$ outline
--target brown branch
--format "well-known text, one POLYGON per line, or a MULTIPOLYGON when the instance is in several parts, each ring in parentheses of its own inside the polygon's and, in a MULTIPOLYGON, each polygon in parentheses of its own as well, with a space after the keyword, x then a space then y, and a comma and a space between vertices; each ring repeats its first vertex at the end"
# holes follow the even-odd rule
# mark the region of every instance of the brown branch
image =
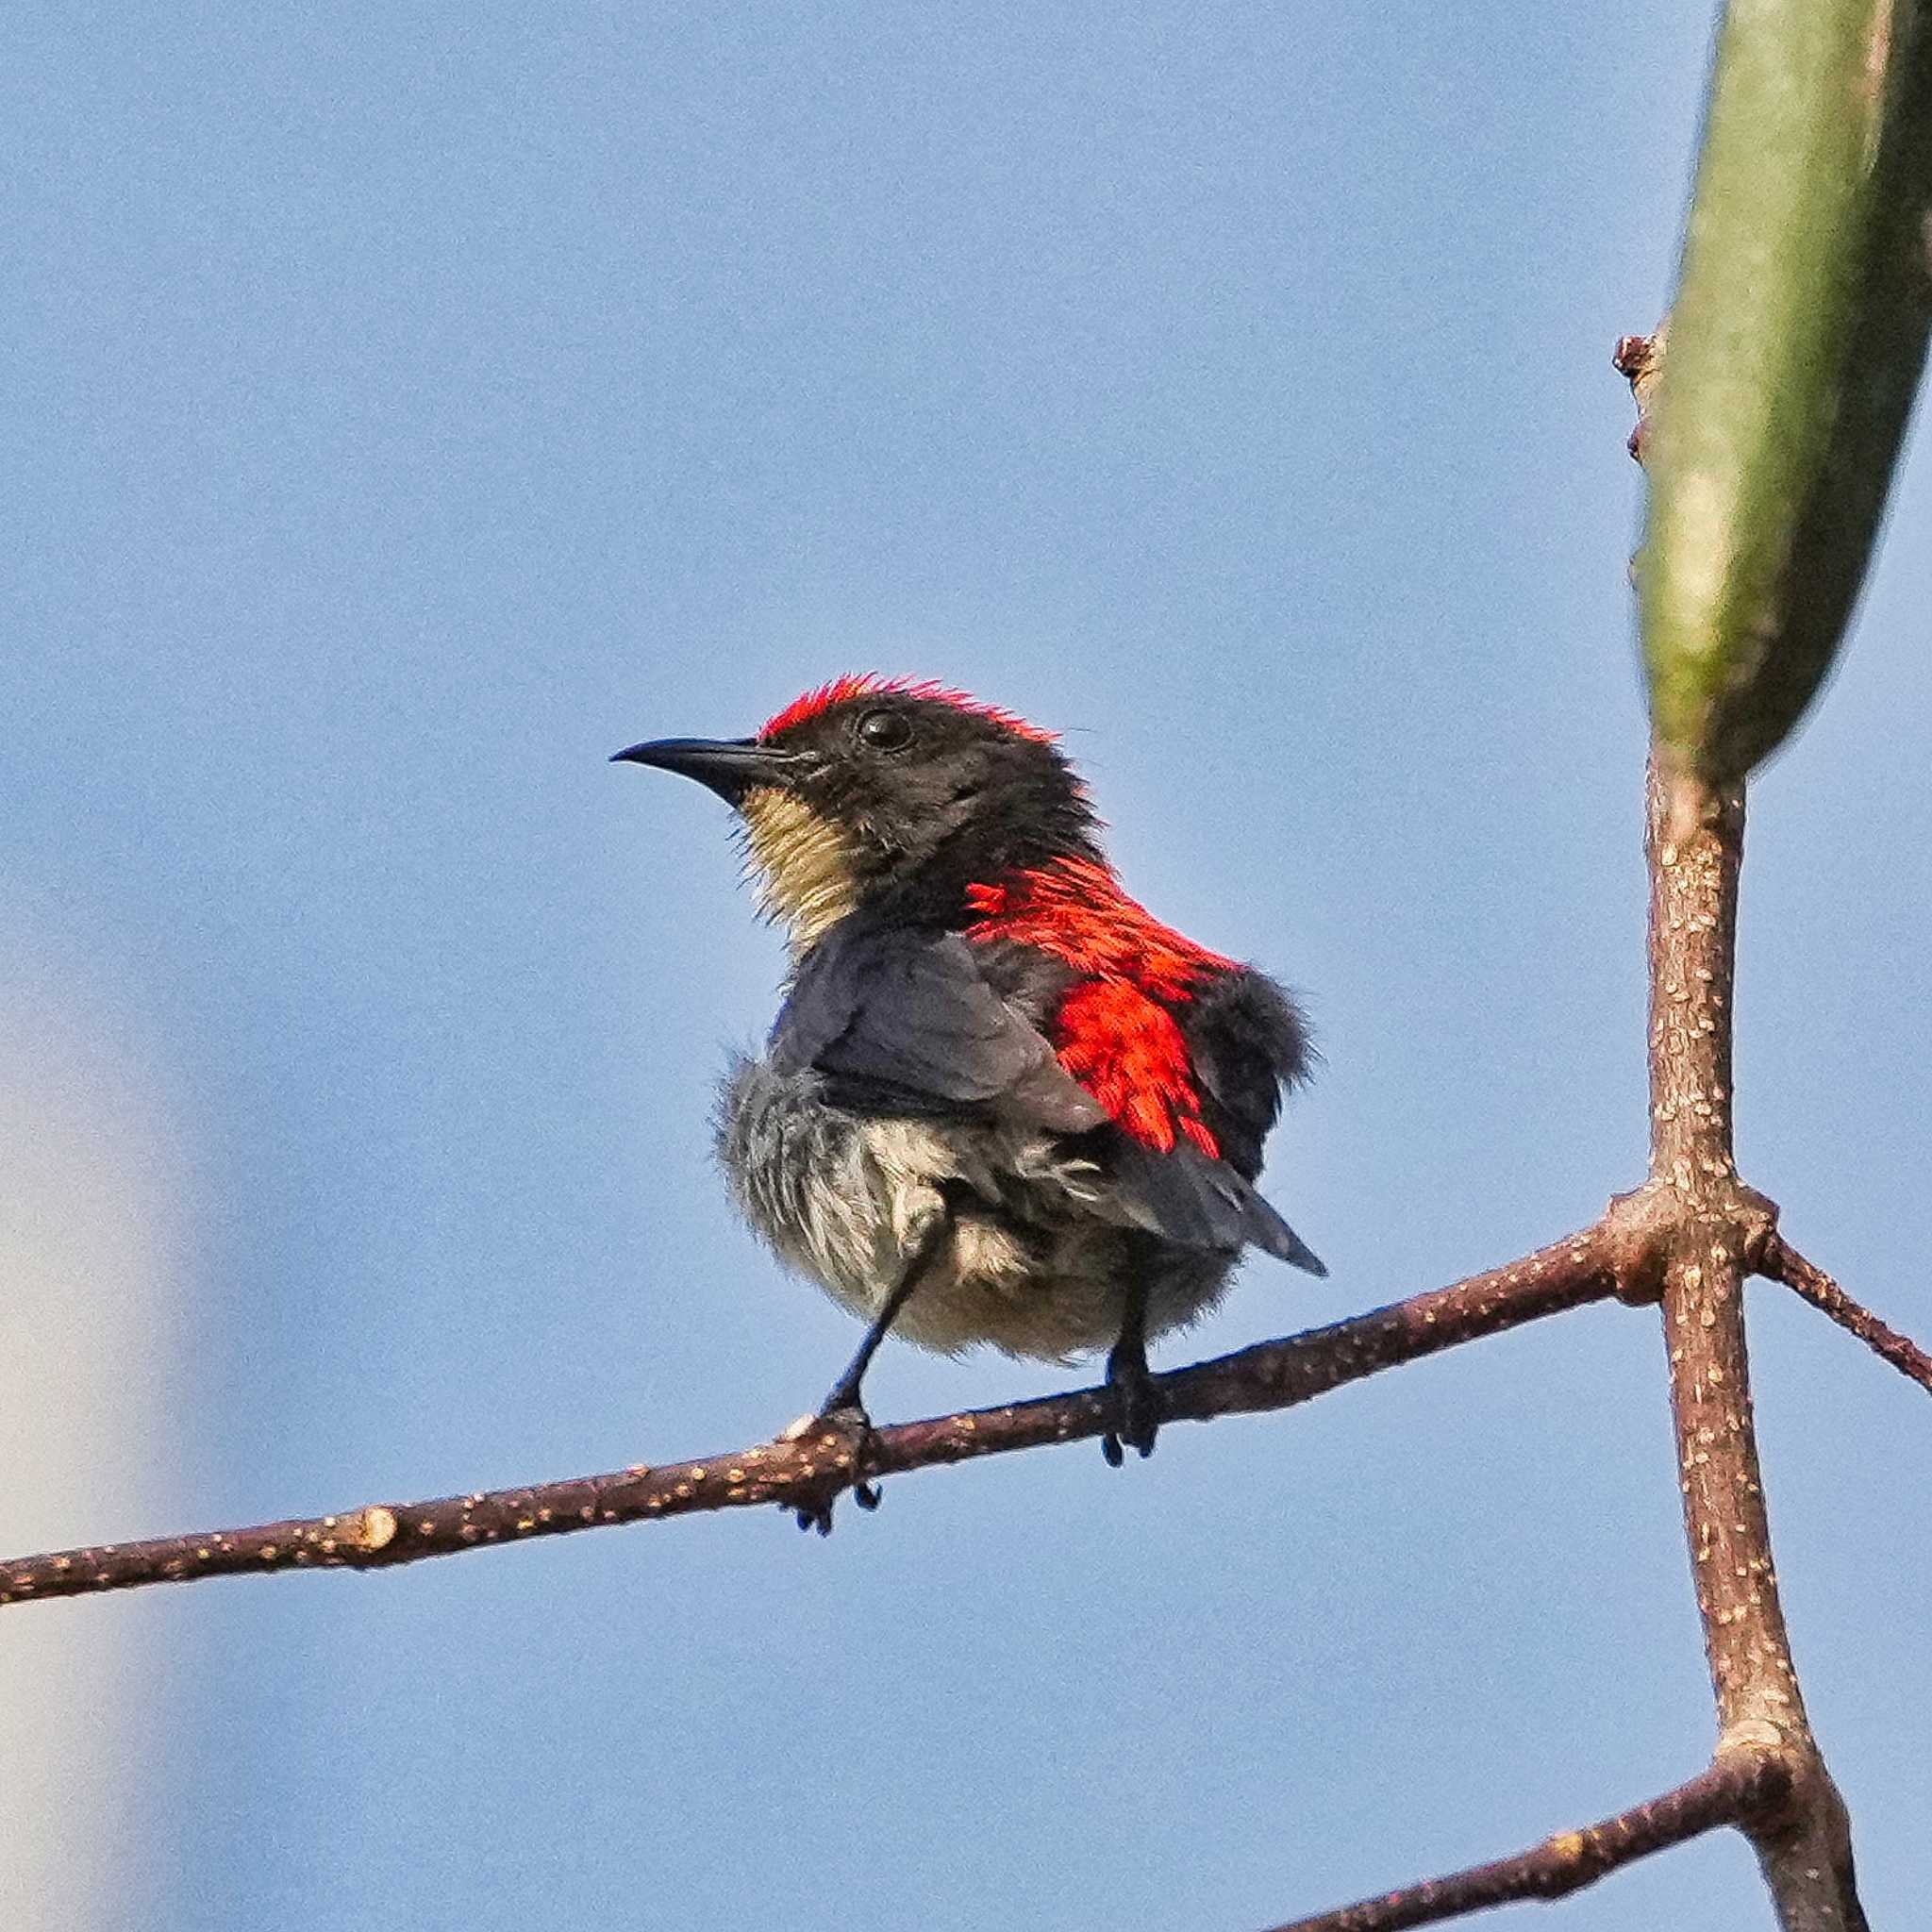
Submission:
MULTIPOLYGON (((1521 1855, 1301 1922, 1282 1932, 1394 1932, 1520 1899, 1558 1896, 1624 1863, 1718 1826, 1736 1824, 1752 1840, 1785 1932, 1869 1932, 1854 1884, 1848 1817, 1808 1725, 1778 1597, 1751 1407, 1743 1313, 1743 1281, 1753 1270, 1779 1274, 1845 1320, 1820 1286, 1854 1307, 1776 1237, 1774 1206, 1741 1182, 1735 1168, 1731 1102, 1736 924, 1744 819, 1742 789, 1720 792, 1653 759, 1648 791, 1651 1168, 1644 1187, 1614 1205, 1623 1234, 1646 1265, 1618 1271, 1626 1299, 1648 1289, 1662 1304, 1686 1525, 1721 1730, 1711 1768, 1675 1791, 1580 1833, 1564 1833, 1521 1855)), ((1650 344, 1631 344, 1626 373, 1655 375, 1650 344)))
MULTIPOLYGON (((855 1480, 1098 1436, 1113 1424, 1107 1391, 1088 1389, 1013 1405, 878 1428, 865 1446, 863 1472, 855 1468, 856 1439, 838 1430, 816 1430, 696 1460, 415 1503, 369 1506, 341 1514, 0 1560, 0 1606, 222 1575, 257 1574, 293 1568, 375 1569, 540 1537, 658 1518, 770 1504, 794 1507, 826 1503, 855 1480)), ((1257 1345, 1154 1378, 1165 1422, 1290 1408, 1351 1381, 1633 1288, 1649 1266, 1641 1231, 1618 1201, 1597 1225, 1508 1265, 1341 1323, 1257 1345)))
POLYGON ((1787 1286, 1870 1347, 1876 1355, 1923 1388, 1932 1392, 1932 1357, 1848 1295, 1837 1282, 1774 1233, 1757 1266, 1759 1273, 1787 1286))
POLYGON ((1744 822, 1742 788, 1720 792, 1654 758, 1648 790, 1651 1168, 1646 1186, 1614 1205, 1624 1235, 1647 1266, 1618 1271, 1626 1298, 1648 1288, 1661 1299, 1686 1524, 1721 1731, 1711 1768, 1674 1792, 1580 1833, 1564 1833, 1524 1854, 1305 1921, 1283 1932, 1393 1932, 1524 1898, 1560 1896, 1621 1864, 1720 1825, 1738 1824, 1752 1839, 1785 1932, 1867 1932, 1854 1880, 1848 1818, 1809 1727, 1779 1602, 1752 1414, 1743 1314, 1743 1281, 1754 1269, 1785 1279, 1874 1343, 1878 1324, 1814 1270, 1776 1237, 1774 1206, 1741 1182, 1735 1167, 1731 1097, 1737 903, 1744 822))
POLYGON ((1667 1250, 1662 1304, 1686 1526, 1721 1730, 1720 1750, 1745 1748, 1782 1757, 1791 1773, 1791 1799, 1777 1817, 1746 1822, 1785 1932, 1857 1932, 1866 1925, 1854 1885, 1848 1819, 1808 1724, 1777 1591, 1750 1396, 1743 1304, 1744 1276, 1764 1263, 1774 1231, 1775 1208, 1739 1180, 1733 1158, 1731 1051, 1737 902, 1744 822, 1742 788, 1720 791, 1654 760, 1649 791, 1652 1169, 1649 1186, 1667 1250))
POLYGON ((1517 1901, 1561 1898, 1634 1861, 1714 1829, 1778 1817, 1789 1800, 1792 1783, 1790 1766, 1781 1758, 1745 1750, 1726 1755, 1691 1779, 1668 1793, 1580 1829, 1559 1833, 1524 1852, 1274 1928, 1274 1932, 1398 1932, 1517 1901))

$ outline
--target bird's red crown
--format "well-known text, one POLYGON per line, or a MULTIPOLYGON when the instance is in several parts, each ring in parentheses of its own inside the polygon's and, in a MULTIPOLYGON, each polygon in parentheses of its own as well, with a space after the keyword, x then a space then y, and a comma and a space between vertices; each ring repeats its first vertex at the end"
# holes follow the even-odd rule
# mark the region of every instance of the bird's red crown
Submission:
POLYGON ((994 723, 1018 735, 1043 743, 1055 742, 1055 735, 1007 710, 979 702, 964 692, 932 681, 866 673, 841 675, 799 696, 765 723, 757 736, 764 743, 838 706, 867 696, 903 696, 950 705, 960 710, 994 723))

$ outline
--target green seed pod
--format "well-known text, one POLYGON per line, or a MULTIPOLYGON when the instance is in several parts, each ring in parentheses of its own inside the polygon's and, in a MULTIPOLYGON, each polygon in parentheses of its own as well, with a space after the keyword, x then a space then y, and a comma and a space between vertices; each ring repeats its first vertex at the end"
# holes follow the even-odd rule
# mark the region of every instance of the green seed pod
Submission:
POLYGON ((1724 22, 1667 354, 1644 441, 1650 503, 1637 576, 1655 730, 1666 754, 1720 785, 1740 778, 1786 739, 1829 670, 1867 571, 1925 352, 1932 309, 1932 22, 1925 0, 1733 0, 1724 22))

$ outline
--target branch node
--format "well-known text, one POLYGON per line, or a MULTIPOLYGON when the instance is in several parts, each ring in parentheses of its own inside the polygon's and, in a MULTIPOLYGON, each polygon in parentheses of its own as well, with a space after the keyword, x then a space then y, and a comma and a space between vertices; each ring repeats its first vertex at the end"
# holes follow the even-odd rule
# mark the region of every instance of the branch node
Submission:
POLYGON ((1630 1307, 1655 1306, 1662 1299, 1670 1232, 1679 1217, 1667 1186, 1653 1178, 1633 1191, 1612 1197, 1599 1224, 1600 1248, 1611 1274, 1616 1298, 1630 1307))
POLYGON ((1731 1217, 1741 1239, 1741 1257, 1744 1266, 1753 1274, 1762 1273, 1766 1257, 1778 1241, 1779 1208, 1776 1203, 1757 1191, 1740 1182, 1737 1187, 1731 1208, 1731 1217))
POLYGON ((398 1521, 393 1511, 385 1506, 371 1505, 357 1512, 358 1519, 352 1532, 353 1541, 363 1551, 372 1554, 384 1550, 393 1541, 398 1532, 398 1521))
POLYGON ((1779 1725, 1765 1718, 1753 1717, 1740 1720, 1725 1728, 1717 1741, 1715 1756, 1720 1762, 1734 1757, 1758 1757, 1785 1753, 1790 1746, 1790 1741, 1779 1725))
POLYGON ((1660 375, 1668 325, 1667 319, 1652 336, 1627 335, 1619 338, 1613 349, 1612 365, 1629 382, 1639 412, 1639 421, 1626 444, 1631 458, 1642 462, 1647 422, 1657 380, 1660 375))

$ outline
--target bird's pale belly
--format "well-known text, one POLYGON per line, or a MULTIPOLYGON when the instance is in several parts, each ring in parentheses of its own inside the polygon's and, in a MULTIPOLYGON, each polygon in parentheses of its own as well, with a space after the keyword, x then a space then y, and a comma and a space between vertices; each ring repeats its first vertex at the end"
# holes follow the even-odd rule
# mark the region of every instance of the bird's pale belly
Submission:
POLYGON ((1141 1270, 1148 1289, 1148 1330, 1155 1335, 1186 1324, 1209 1309, 1224 1294, 1236 1257, 1149 1238, 1108 1217, 1106 1175, 1065 1139, 1026 1129, 858 1113, 825 1100, 822 1076, 745 1059, 724 1082, 717 1122, 718 1151, 741 1209, 779 1257, 861 1317, 877 1313, 936 1216, 952 1215, 949 1236, 893 1326, 895 1333, 946 1354, 987 1342, 1013 1356, 1056 1360, 1109 1346, 1121 1333, 1131 1271, 1141 1270))

